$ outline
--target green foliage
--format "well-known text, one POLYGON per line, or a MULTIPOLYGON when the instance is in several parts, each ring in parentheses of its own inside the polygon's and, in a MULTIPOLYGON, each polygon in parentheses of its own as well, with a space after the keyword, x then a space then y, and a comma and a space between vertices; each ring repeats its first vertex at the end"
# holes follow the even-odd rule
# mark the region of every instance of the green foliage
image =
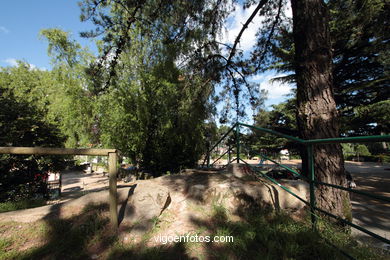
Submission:
POLYGON ((5 212, 31 208, 42 206, 46 205, 46 200, 42 199, 33 199, 35 200, 29 199, 25 199, 23 200, 17 201, 13 201, 1 202, 0 205, 0 213, 5 212))
MULTIPOLYGON (((272 110, 263 110, 261 109, 255 118, 255 126, 274 130, 292 136, 299 136, 295 117, 296 113, 295 98, 291 98, 277 105, 272 105, 272 110)), ((288 141, 287 139, 268 134, 263 133, 253 129, 248 138, 248 142, 247 146, 251 148, 254 152, 253 156, 258 154, 262 148, 263 149, 270 153, 278 153, 282 149, 289 149, 290 154, 298 153, 298 148, 295 144, 288 141)))
POLYGON ((353 125, 355 129, 360 129, 360 132, 365 133, 370 133, 379 135, 385 133, 390 133, 390 100, 383 100, 385 101, 380 101, 376 103, 368 105, 361 105, 355 108, 354 111, 355 116, 351 119, 351 125, 353 125))
POLYGON ((91 101, 82 87, 85 81, 79 72, 80 67, 76 70, 62 65, 52 71, 43 71, 31 68, 27 63, 19 62, 17 67, 9 67, 1 69, 0 74, 0 83, 3 89, 1 95, 11 96, 18 101, 31 104, 39 111, 41 120, 60 129, 60 132, 66 137, 67 147, 75 147, 85 145, 90 143, 91 129, 91 112, 92 110, 91 101))
POLYGON ((343 145, 342 143, 343 152, 344 156, 351 156, 349 155, 358 156, 370 156, 371 154, 369 150, 366 145, 362 144, 356 144, 344 143, 343 145))
MULTIPOLYGON (((381 0, 367 1, 354 1, 350 0, 342 1, 327 1, 330 12, 330 25, 333 53, 333 75, 335 100, 341 116, 341 132, 348 135, 369 135, 389 132, 388 116, 389 112, 388 98, 390 94, 388 86, 390 82, 389 69, 390 58, 388 48, 389 31, 387 27, 389 19, 389 3, 381 0)), ((282 73, 289 73, 289 75, 277 78, 276 80, 293 83, 295 79, 295 74, 291 74, 295 69, 294 60, 295 50, 293 42, 292 25, 292 20, 282 17, 276 25, 275 35, 267 42, 268 33, 260 34, 259 46, 255 48, 259 53, 265 42, 269 43, 269 50, 259 67, 270 70, 275 70, 282 73)), ((267 26, 262 30, 270 30, 267 26)))
POLYGON ((356 146, 356 153, 360 155, 367 156, 371 155, 371 154, 368 149, 366 145, 360 144, 356 146))
POLYGON ((13 93, 17 100, 30 103, 37 107, 41 114, 43 122, 57 127, 66 138, 66 147, 83 147, 87 146, 104 147, 114 147, 121 150, 124 155, 130 157, 134 163, 139 163, 143 169, 157 175, 168 171, 177 171, 181 168, 194 166, 204 149, 203 140, 204 127, 203 123, 209 112, 208 100, 211 93, 210 84, 204 84, 197 75, 191 78, 184 77, 184 71, 178 69, 175 64, 176 53, 169 47, 163 46, 160 39, 155 39, 145 36, 141 38, 134 34, 133 44, 118 58, 123 68, 117 68, 116 80, 104 93, 97 90, 103 86, 107 74, 93 75, 93 65, 96 60, 89 52, 70 38, 69 34, 58 29, 41 30, 41 36, 49 42, 48 52, 52 59, 53 70, 49 72, 30 69, 26 64, 20 63, 18 67, 4 69, 1 80, 6 86, 6 93, 13 93), (204 88, 199 88, 200 83, 204 88))
MULTIPOLYGON (((0 106, 0 146, 25 146, 30 147, 34 146, 57 147, 62 147, 64 139, 55 126, 44 121, 43 113, 34 106, 29 103, 15 100, 13 92, 0 86, 0 102, 3 106, 0 106)), ((45 180, 49 170, 55 171, 62 167, 63 160, 55 157, 31 156, 0 155, 0 201, 17 200, 32 198, 38 195, 42 196, 47 194, 45 180)))
MULTIPOLYGON (((114 147, 118 149, 134 163, 138 163, 144 171, 157 175, 170 171, 177 171, 181 168, 194 166, 204 149, 202 141, 204 129, 203 123, 208 115, 208 99, 211 92, 209 83, 203 86, 207 89, 201 89, 195 86, 202 84, 199 77, 186 78, 183 71, 178 69, 174 62, 176 56, 175 45, 164 46, 161 39, 148 35, 139 36, 141 29, 136 27, 128 36, 132 42, 115 58, 121 67, 115 68, 114 74, 111 70, 98 71, 97 67, 108 66, 109 62, 102 59, 88 60, 87 51, 70 39, 68 34, 57 29, 43 30, 41 34, 45 36, 49 42, 49 52, 55 65, 54 76, 60 88, 65 90, 60 102, 54 102, 51 108, 54 118, 61 118, 60 123, 61 131, 68 136, 68 145, 78 146, 89 143, 99 147, 114 147)), ((112 19, 117 19, 119 10, 113 10, 112 19)), ((112 32, 113 38, 118 36, 112 32)))
POLYGON ((53 63, 58 66, 58 63, 67 62, 65 63, 71 67, 76 65, 81 62, 78 51, 82 48, 77 42, 69 40, 69 33, 65 32, 60 29, 56 28, 46 29, 40 31, 40 37, 48 39, 48 55, 55 58, 53 63))
POLYGON ((347 160, 357 160, 361 161, 370 162, 383 163, 390 162, 390 156, 388 152, 386 153, 381 146, 382 145, 378 143, 366 144, 368 145, 362 144, 356 144, 344 143, 342 145, 344 158, 347 160))
POLYGON ((63 134, 67 137, 66 147, 84 147, 99 143, 96 131, 96 121, 94 117, 94 100, 93 95, 90 90, 90 85, 85 70, 88 65, 94 58, 88 49, 83 49, 78 43, 71 39, 69 34, 59 29, 53 28, 40 31, 40 36, 48 41, 48 54, 52 59, 52 63, 54 67, 50 75, 52 81, 50 86, 46 86, 47 90, 51 90, 49 95, 50 99, 48 106, 48 118, 58 126, 63 134))
POLYGON ((131 158, 145 170, 157 175, 168 171, 177 171, 181 168, 194 166, 204 148, 199 140, 203 140, 203 123, 207 115, 206 105, 209 94, 193 86, 197 81, 189 82, 184 79, 180 81, 180 72, 175 66, 169 57, 159 63, 143 64, 133 58, 133 53, 138 52, 136 59, 143 59, 141 49, 129 49, 129 54, 121 56, 121 61, 125 65, 123 69, 116 73, 121 80, 97 99, 96 108, 99 119, 100 140, 102 145, 115 147, 121 150, 123 154, 131 158), (139 66, 141 71, 133 70, 133 64, 139 66))

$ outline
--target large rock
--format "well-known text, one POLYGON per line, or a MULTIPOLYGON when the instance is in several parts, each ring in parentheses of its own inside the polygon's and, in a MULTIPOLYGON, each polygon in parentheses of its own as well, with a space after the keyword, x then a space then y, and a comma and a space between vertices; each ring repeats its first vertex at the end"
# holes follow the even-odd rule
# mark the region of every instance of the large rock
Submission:
MULTIPOLYGON (((260 179, 253 174, 247 166, 240 164, 234 164, 224 171, 216 172, 195 171, 185 173, 181 175, 174 175, 161 177, 154 180, 164 186, 169 188, 173 202, 177 196, 184 198, 200 204, 209 204, 216 203, 226 206, 231 213, 252 206, 270 206, 275 209, 280 209, 294 212, 304 208, 305 203, 301 201, 289 193, 280 186, 264 179, 260 179)), ((280 182, 283 186, 303 199, 308 201, 309 193, 309 188, 308 184, 300 180, 284 180, 280 182)))
MULTIPOLYGON (((208 171, 190 170, 177 175, 171 175, 149 180, 138 180, 132 187, 118 188, 118 198, 119 222, 123 225, 132 227, 132 232, 147 232, 166 208, 170 208, 178 219, 183 219, 185 215, 191 218, 194 212, 187 205, 197 204, 203 208, 217 204, 222 205, 233 214, 239 215, 249 207, 257 207, 270 206, 274 208, 294 212, 303 208, 305 204, 284 190, 280 186, 263 179, 259 179, 245 167, 241 165, 234 165, 226 171, 208 171)), ((108 203, 108 190, 90 193, 77 199, 61 204, 0 214, 0 220, 9 220, 25 222, 34 221, 52 216, 59 217, 66 217, 79 214, 85 205, 92 204, 108 203)), ((304 181, 286 180, 280 183, 306 201, 309 196, 309 187, 304 181)))
POLYGON ((227 166, 226 173, 231 174, 236 177, 241 179, 250 180, 254 180, 253 174, 249 166, 246 165, 241 163, 232 163, 227 166))
MULTIPOLYGON (((245 181, 235 178, 229 178, 221 182, 211 181, 208 186, 199 184, 191 186, 188 190, 187 196, 192 199, 206 204, 217 202, 226 206, 229 210, 234 211, 240 208, 254 206, 270 206, 275 209, 280 209, 292 212, 302 209, 305 205, 304 203, 277 185, 267 181, 258 182, 250 181, 245 181)), ((299 180, 288 180, 280 182, 282 185, 298 196, 307 201, 309 194, 309 187, 307 183, 299 180)))
MULTIPOLYGON (((150 228, 153 223, 161 214, 165 208, 169 206, 171 200, 170 197, 168 188, 158 184, 152 180, 148 181, 138 181, 134 189, 133 193, 129 196, 128 200, 123 203, 126 204, 125 209, 123 213, 123 222, 133 225, 133 229, 146 231, 150 228)), ((122 217, 120 213, 120 220, 122 217)))

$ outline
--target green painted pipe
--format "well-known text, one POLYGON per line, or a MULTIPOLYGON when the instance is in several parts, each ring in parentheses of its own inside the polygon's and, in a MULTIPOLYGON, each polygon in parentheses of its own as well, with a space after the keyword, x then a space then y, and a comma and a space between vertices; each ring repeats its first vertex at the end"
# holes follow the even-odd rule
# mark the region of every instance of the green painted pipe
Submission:
POLYGON ((315 179, 314 158, 313 147, 314 146, 310 145, 308 147, 307 145, 308 163, 309 176, 310 182, 309 181, 310 195, 310 208, 311 216, 312 226, 315 230, 317 220, 316 216, 314 213, 314 209, 316 205, 315 191, 315 187, 314 183, 315 179))
POLYGON ((228 153, 230 153, 230 146, 229 149, 214 161, 213 162, 210 166, 213 166, 215 163, 216 162, 222 158, 222 157, 228 153))
POLYGON ((390 135, 377 135, 373 136, 362 136, 354 137, 334 138, 320 139, 304 140, 304 144, 315 144, 334 143, 347 143, 366 142, 377 142, 390 141, 390 135))
POLYGON ((305 176, 302 175, 285 165, 279 163, 274 160, 273 160, 266 156, 261 154, 259 154, 259 156, 265 159, 270 161, 275 164, 276 164, 281 167, 287 170, 292 173, 296 176, 306 180, 307 181, 309 181, 309 179, 305 176))
POLYGON ((299 138, 295 137, 280 133, 276 131, 264 128, 252 126, 247 124, 239 123, 237 124, 250 128, 258 130, 262 132, 264 132, 276 135, 293 141, 296 142, 300 143, 304 143, 304 140, 303 140, 299 138))
POLYGON ((249 166, 252 170, 261 174, 261 175, 269 180, 295 197, 307 205, 310 205, 310 203, 305 200, 297 195, 286 187, 281 184, 274 179, 268 176, 260 171, 256 169, 252 166, 246 162, 244 160, 240 159, 245 164, 249 166))
POLYGON ((237 155, 236 160, 237 158, 237 163, 239 163, 240 159, 240 138, 239 140, 240 136, 240 130, 239 128, 240 124, 238 122, 236 125, 236 135, 237 155))
POLYGON ((390 240, 385 238, 370 231, 362 227, 352 223, 340 217, 334 215, 326 211, 316 207, 314 209, 322 213, 340 221, 365 233, 383 242, 390 244, 390 240))
POLYGON ((225 133, 217 142, 213 147, 212 145, 212 148, 208 151, 212 151, 225 137, 234 129, 235 129, 236 124, 235 124, 228 130, 229 131, 225 133))
POLYGON ((390 202, 390 198, 388 197, 377 195, 366 192, 361 191, 352 189, 337 185, 326 183, 318 181, 314 181, 314 183, 331 187, 347 191, 356 193, 357 194, 365 195, 366 196, 380 200, 387 201, 385 202, 390 202))

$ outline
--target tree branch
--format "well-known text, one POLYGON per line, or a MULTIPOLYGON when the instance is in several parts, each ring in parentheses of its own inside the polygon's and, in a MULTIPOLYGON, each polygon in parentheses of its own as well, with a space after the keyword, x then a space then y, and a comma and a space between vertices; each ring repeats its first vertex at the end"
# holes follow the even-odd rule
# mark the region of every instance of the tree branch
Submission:
POLYGON ((259 63, 257 67, 256 66, 256 70, 257 72, 260 68, 262 62, 265 57, 265 56, 267 52, 268 45, 270 44, 272 36, 273 36, 277 24, 278 24, 281 12, 282 5, 282 1, 284 0, 280 0, 279 2, 278 11, 277 15, 273 24, 270 32, 268 36, 268 38, 264 47, 263 52, 259 60, 259 63))
POLYGON ((237 37, 236 38, 230 53, 228 58, 226 66, 229 66, 233 58, 236 53, 236 49, 239 42, 244 31, 248 28, 249 24, 253 21, 254 18, 262 7, 269 1, 267 0, 261 0, 251 15, 247 20, 241 29, 237 37))

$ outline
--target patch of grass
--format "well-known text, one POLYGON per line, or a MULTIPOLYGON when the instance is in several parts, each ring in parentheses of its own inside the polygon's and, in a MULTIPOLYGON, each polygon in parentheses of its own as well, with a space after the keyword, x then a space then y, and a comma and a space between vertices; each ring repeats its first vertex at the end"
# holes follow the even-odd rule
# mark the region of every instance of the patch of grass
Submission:
POLYGON ((344 229, 319 220, 318 231, 312 231, 309 216, 300 222, 295 221, 285 213, 277 212, 267 209, 249 208, 239 221, 231 221, 230 214, 222 204, 214 203, 209 208, 208 217, 192 220, 197 229, 189 235, 233 236, 233 243, 179 243, 147 247, 148 241, 154 233, 160 232, 164 225, 164 218, 168 218, 171 213, 167 212, 162 219, 153 218, 153 225, 150 231, 146 233, 142 239, 137 242, 126 243, 121 241, 113 231, 108 220, 108 205, 90 205, 84 208, 81 214, 67 219, 49 219, 44 221, 32 223, 0 223, 0 259, 89 259, 93 255, 97 255, 101 259, 190 259, 194 257, 202 259, 345 259, 343 255, 323 239, 325 237, 333 244, 347 252, 357 259, 386 259, 386 257, 369 248, 357 244, 344 229))
POLYGON ((0 259, 89 259, 90 252, 104 251, 116 241, 116 235, 112 234, 107 215, 107 205, 93 205, 85 208, 81 214, 68 219, 48 219, 44 221, 32 223, 0 223, 0 232, 5 231, 0 237, 0 247, 5 250, 0 250, 0 259))
POLYGON ((28 252, 30 249, 42 244, 45 231, 44 222, 25 223, 9 222, 0 223, 0 259, 17 259, 22 258, 23 253, 28 252))
POLYGON ((126 259, 149 260, 151 259, 156 260, 162 260, 167 259, 165 260, 176 259, 192 259, 187 255, 185 247, 183 243, 179 243, 171 245, 164 245, 150 248, 145 246, 135 245, 130 246, 117 243, 112 249, 111 249, 106 259, 112 260, 121 259, 126 259))
POLYGON ((46 205, 46 200, 42 199, 27 199, 29 200, 12 201, 4 202, 0 203, 0 213, 18 210, 22 209, 26 209, 31 208, 38 207, 46 205))
POLYGON ((245 216, 243 221, 234 222, 229 220, 226 216, 226 212, 220 207, 214 207, 212 222, 199 223, 211 230, 212 236, 233 236, 235 242, 231 243, 211 243, 207 244, 209 254, 206 258, 229 259, 341 259, 346 259, 343 255, 328 242, 343 250, 357 259, 384 259, 387 257, 372 249, 360 245, 347 234, 343 228, 339 228, 330 224, 323 225, 318 231, 312 231, 310 221, 297 222, 284 213, 267 210, 253 210, 245 216), (324 238, 328 238, 326 242, 324 238))
POLYGON ((1 252, 5 252, 8 247, 12 245, 12 241, 10 239, 4 238, 0 238, 0 250, 1 252))

